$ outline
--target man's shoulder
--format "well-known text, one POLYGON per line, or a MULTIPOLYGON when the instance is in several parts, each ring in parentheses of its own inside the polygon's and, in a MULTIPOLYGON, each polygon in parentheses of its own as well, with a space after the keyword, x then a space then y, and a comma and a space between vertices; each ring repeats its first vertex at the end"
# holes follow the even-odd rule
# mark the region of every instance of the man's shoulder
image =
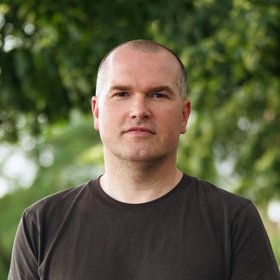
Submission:
POLYGON ((28 217, 37 217, 44 215, 51 215, 58 211, 61 212, 67 211, 75 202, 85 196, 86 196, 86 192, 90 191, 91 186, 95 184, 96 180, 92 180, 73 187, 68 188, 45 197, 37 201, 24 210, 24 215, 28 217))
POLYGON ((203 205, 214 208, 218 208, 232 212, 236 212, 240 211, 247 206, 253 204, 249 199, 232 192, 223 188, 216 186, 211 183, 207 181, 196 178, 185 174, 185 182, 191 186, 191 190, 194 195, 198 198, 203 205))
POLYGON ((248 199, 231 191, 221 187, 213 184, 208 181, 195 177, 189 176, 191 175, 184 174, 185 180, 186 183, 191 185, 199 191, 201 191, 210 195, 219 196, 224 198, 227 199, 237 201, 246 202, 250 201, 248 199))

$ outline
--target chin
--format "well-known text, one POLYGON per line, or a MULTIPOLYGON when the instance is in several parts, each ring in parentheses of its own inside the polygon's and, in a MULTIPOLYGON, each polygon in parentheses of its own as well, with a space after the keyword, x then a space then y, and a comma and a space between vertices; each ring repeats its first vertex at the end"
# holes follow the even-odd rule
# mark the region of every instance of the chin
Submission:
POLYGON ((150 162, 150 163, 163 160, 163 159, 167 157, 167 155, 165 154, 159 153, 155 153, 147 152, 149 153, 140 152, 138 153, 128 154, 125 156, 123 157, 128 161, 138 163, 146 163, 150 162))

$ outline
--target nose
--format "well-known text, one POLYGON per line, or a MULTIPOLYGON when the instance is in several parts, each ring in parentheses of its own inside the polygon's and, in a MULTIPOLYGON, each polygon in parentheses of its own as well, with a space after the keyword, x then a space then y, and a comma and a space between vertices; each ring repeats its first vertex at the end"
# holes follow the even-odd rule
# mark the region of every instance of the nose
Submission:
POLYGON ((150 110, 148 106, 147 101, 144 96, 135 96, 133 99, 133 101, 130 108, 130 117, 134 119, 146 119, 150 118, 151 114, 150 110))

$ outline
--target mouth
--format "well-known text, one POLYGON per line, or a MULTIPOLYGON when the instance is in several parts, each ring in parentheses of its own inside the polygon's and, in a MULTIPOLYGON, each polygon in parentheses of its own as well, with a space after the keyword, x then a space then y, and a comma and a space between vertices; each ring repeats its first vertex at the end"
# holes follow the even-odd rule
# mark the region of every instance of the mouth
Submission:
POLYGON ((131 133, 143 135, 148 134, 155 134, 157 133, 153 130, 149 128, 143 127, 132 127, 127 129, 126 130, 125 128, 124 133, 131 133))

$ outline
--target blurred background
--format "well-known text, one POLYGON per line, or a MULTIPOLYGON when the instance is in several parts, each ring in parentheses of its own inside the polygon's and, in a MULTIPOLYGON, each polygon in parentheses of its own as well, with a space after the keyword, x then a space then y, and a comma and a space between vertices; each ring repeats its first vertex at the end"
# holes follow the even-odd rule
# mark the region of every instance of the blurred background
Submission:
POLYGON ((279 265, 280 261, 280 78, 280 0, 178 0, 168 1, 128 0, 100 1, 78 0, 9 0, 0 2, 0 279, 6 279, 9 266, 12 245, 18 223, 24 209, 42 197, 81 183, 95 177, 103 172, 102 146, 92 124, 90 101, 95 89, 96 70, 103 55, 116 45, 128 40, 142 38, 155 40, 171 48, 180 56, 188 71, 188 94, 192 102, 192 114, 187 133, 182 136, 178 156, 178 166, 189 174, 209 181, 224 189, 240 194, 252 200, 258 208, 266 227, 279 265))

